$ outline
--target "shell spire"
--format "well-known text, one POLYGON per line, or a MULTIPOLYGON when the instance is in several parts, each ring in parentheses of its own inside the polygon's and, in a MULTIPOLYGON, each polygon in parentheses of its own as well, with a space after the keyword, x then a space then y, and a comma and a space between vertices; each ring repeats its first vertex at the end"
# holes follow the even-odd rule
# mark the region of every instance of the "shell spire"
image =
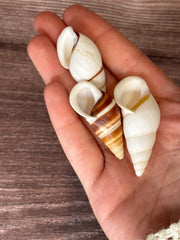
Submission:
POLYGON ((82 81, 77 83, 71 91, 70 96, 70 101, 71 105, 76 112, 80 115, 84 117, 91 125, 92 129, 95 133, 104 143, 111 151, 117 158, 122 159, 124 155, 123 144, 122 130, 121 123, 121 118, 119 108, 116 104, 114 100, 108 94, 101 91, 91 83, 86 81, 82 81))
POLYGON ((137 176, 141 176, 143 173, 147 165, 152 152, 153 147, 156 139, 156 134, 160 121, 160 112, 159 107, 154 98, 150 92, 148 87, 146 83, 142 78, 134 76, 130 76, 125 78, 119 82, 116 86, 114 90, 114 96, 117 103, 122 110, 124 134, 126 139, 127 147, 131 157, 134 167, 137 176))
POLYGON ((121 118, 119 109, 114 100, 110 98, 110 97, 107 93, 103 93, 103 94, 100 100, 98 101, 94 107, 91 112, 91 116, 97 117, 96 118, 96 119, 91 125, 95 133, 105 144, 114 154, 118 159, 122 159, 124 157, 123 140, 122 131, 121 118))
POLYGON ((78 82, 84 80, 89 81, 101 90, 105 91, 105 73, 102 61, 101 55, 97 47, 91 39, 80 33, 75 32, 72 27, 68 26, 61 33, 58 38, 57 43, 57 52, 59 60, 63 67, 69 70, 73 78, 78 82))

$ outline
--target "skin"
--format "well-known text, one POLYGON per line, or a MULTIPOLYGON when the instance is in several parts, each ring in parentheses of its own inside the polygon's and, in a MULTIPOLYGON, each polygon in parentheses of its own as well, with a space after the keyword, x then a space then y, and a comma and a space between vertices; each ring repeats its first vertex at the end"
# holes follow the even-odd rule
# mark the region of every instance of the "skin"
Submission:
POLYGON ((138 49, 121 34, 102 18, 89 10, 81 6, 70 6, 64 13, 63 20, 51 12, 43 12, 36 16, 33 24, 37 34, 28 44, 28 53, 32 61, 40 74, 46 85, 44 93, 46 105, 53 125, 57 135, 66 155, 77 174, 85 190, 94 213, 96 217, 109 240, 137 240, 144 239, 150 233, 168 226, 170 223, 178 221, 180 214, 180 126, 180 89, 155 65, 138 49), (152 154, 147 167, 142 177, 136 176, 125 145, 125 156, 123 160, 118 160, 93 134, 86 123, 74 112, 69 103, 68 94, 75 83, 68 71, 63 68, 59 62, 56 51, 56 44, 57 38, 66 25, 71 25, 75 31, 80 32, 92 39, 98 47, 102 55, 103 61, 106 68, 107 80, 107 90, 113 97, 113 90, 118 81, 129 75, 135 75, 143 77, 146 81, 149 87, 151 92, 156 99, 159 105, 161 113, 161 120, 152 154))

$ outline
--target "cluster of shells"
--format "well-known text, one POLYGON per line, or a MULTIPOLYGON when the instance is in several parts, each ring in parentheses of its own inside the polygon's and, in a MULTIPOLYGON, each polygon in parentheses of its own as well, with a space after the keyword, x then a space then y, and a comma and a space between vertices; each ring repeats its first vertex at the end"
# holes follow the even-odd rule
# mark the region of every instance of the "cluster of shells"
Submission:
POLYGON ((59 60, 63 67, 69 70, 72 76, 77 82, 71 91, 69 97, 71 105, 76 112, 87 120, 97 136, 101 139, 117 158, 122 159, 124 156, 123 139, 123 135, 125 136, 127 148, 130 155, 137 176, 141 176, 145 169, 149 160, 156 137, 156 133, 160 122, 160 111, 158 105, 150 92, 145 80, 137 76, 130 76, 123 79, 117 84, 114 90, 114 99, 111 98, 106 91, 105 75, 101 55, 96 45, 89 38, 82 34, 74 32, 73 28, 68 25, 62 32, 58 38, 57 43, 57 51, 59 60), (123 126, 122 130, 121 117, 122 112, 123 126))

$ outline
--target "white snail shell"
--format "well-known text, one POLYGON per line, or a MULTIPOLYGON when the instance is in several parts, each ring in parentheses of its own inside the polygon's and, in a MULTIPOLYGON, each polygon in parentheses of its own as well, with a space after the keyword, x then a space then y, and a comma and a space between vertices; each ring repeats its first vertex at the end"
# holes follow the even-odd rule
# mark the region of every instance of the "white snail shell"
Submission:
POLYGON ((57 52, 59 60, 63 67, 69 70, 73 78, 78 82, 84 80, 90 81, 101 90, 105 90, 105 74, 102 61, 101 55, 97 47, 94 42, 84 35, 80 33, 75 33, 71 26, 67 26, 61 33, 58 38, 57 43, 57 52))
POLYGON ((91 83, 86 81, 81 81, 74 86, 70 93, 70 103, 74 110, 79 114, 85 118, 90 124, 95 133, 106 145, 113 153, 117 158, 122 159, 124 155, 123 147, 123 143, 122 130, 120 113, 119 108, 116 104, 114 100, 106 93, 101 91, 95 86, 91 83))
POLYGON ((116 86, 114 90, 114 95, 116 102, 122 110, 123 120, 123 129, 126 140, 128 150, 130 154, 134 167, 137 176, 141 176, 146 168, 148 161, 151 155, 152 149, 155 142, 156 136, 156 132, 158 128, 160 121, 160 112, 159 107, 154 98, 151 94, 148 87, 146 83, 142 78, 134 76, 130 76, 125 78, 119 82, 116 86))

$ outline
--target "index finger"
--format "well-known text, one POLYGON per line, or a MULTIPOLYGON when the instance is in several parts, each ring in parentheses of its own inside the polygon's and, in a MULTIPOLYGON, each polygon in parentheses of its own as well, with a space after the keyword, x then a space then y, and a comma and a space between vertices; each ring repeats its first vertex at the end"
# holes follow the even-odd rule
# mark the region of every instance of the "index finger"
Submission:
POLYGON ((168 97, 172 95, 174 88, 174 84, 159 68, 132 43, 120 33, 117 29, 113 28, 110 24, 98 15, 86 8, 78 5, 75 5, 70 7, 65 11, 63 20, 67 25, 71 25, 74 29, 74 30, 82 33, 86 35, 94 41, 100 50, 102 55, 104 64, 107 66, 116 77, 119 80, 124 77, 130 75, 136 75, 140 76, 146 80, 149 86, 152 93, 157 97, 168 97))

